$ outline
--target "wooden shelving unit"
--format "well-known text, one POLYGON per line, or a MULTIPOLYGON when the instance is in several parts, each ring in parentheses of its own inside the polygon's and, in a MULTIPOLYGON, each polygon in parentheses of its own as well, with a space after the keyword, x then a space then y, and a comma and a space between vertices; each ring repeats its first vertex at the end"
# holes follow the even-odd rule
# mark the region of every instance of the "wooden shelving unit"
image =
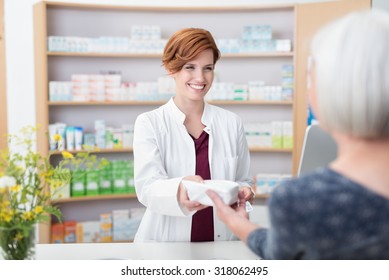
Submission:
MULTIPOLYGON (((98 5, 44 1, 34 4, 35 72, 37 122, 43 127, 48 127, 48 123, 60 121, 64 118, 71 124, 72 117, 78 116, 77 121, 90 121, 92 117, 87 112, 97 112, 99 118, 109 117, 112 122, 116 113, 128 121, 134 121, 134 115, 161 105, 163 101, 96 102, 92 103, 74 102, 48 102, 48 83, 52 80, 69 80, 71 73, 88 73, 86 69, 97 69, 109 67, 128 73, 127 79, 138 81, 153 80, 161 73, 159 54, 105 53, 81 53, 47 52, 47 36, 65 36, 95 37, 104 36, 129 36, 129 31, 122 28, 136 24, 156 24, 161 26, 164 33, 162 37, 167 37, 180 27, 197 26, 209 29, 216 37, 223 38, 238 37, 244 24, 271 24, 276 31, 278 38, 293 40, 293 51, 284 53, 275 52, 259 53, 222 54, 222 61, 218 62, 217 71, 230 72, 224 80, 239 83, 262 78, 274 83, 274 73, 285 63, 294 64, 294 96, 292 102, 252 101, 210 101, 211 104, 226 106, 230 109, 239 108, 243 117, 250 115, 249 121, 264 121, 260 114, 269 119, 269 114, 273 111, 282 112, 287 111, 289 120, 293 120, 294 146, 292 150, 284 149, 252 148, 250 150, 266 160, 274 155, 279 160, 290 159, 291 173, 296 174, 306 125, 307 98, 305 89, 306 81, 306 63, 309 41, 313 33, 325 23, 350 11, 368 7, 370 0, 355 0, 353 1, 334 1, 322 3, 274 5, 259 5, 212 7, 168 7, 98 5), (156 65, 155 69, 150 69, 151 65, 156 65)), ((104 196, 72 199, 56 201, 63 207, 77 203, 105 201, 134 200, 132 195, 126 196, 104 196)), ((49 146, 46 133, 42 130, 38 135, 38 150, 44 155, 49 155, 49 146)), ((40 243, 49 242, 50 226, 40 226, 40 243)), ((102 150, 97 153, 130 154, 131 149, 124 150, 102 150)))

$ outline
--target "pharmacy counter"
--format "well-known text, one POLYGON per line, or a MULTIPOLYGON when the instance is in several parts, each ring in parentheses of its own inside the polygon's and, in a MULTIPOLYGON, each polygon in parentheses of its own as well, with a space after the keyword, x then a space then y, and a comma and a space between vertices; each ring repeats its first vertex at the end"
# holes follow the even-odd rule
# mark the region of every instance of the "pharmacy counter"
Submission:
POLYGON ((36 259, 45 260, 84 260, 107 259, 123 259, 146 260, 151 260, 155 259, 162 260, 208 260, 213 259, 220 260, 224 259, 237 260, 246 260, 259 259, 242 241, 221 241, 219 242, 205 242, 197 243, 183 242, 161 243, 99 243, 77 244, 36 244, 36 259))

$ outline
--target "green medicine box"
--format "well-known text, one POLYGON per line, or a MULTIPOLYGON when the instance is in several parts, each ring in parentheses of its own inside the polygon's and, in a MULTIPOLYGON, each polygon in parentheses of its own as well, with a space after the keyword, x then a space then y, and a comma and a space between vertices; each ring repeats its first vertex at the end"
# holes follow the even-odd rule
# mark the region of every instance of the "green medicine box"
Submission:
POLYGON ((72 172, 71 183, 71 195, 72 197, 85 196, 86 192, 85 182, 86 180, 86 175, 84 170, 76 170, 72 172))

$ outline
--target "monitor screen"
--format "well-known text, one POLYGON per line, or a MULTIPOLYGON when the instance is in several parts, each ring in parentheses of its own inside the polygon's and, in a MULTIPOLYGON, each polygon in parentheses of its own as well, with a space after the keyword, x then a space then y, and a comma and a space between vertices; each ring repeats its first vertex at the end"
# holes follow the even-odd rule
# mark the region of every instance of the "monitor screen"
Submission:
POLYGON ((304 174, 310 172, 319 167, 326 166, 337 157, 337 144, 329 134, 321 129, 318 124, 314 124, 307 127, 305 134, 301 157, 299 166, 298 175, 304 174))

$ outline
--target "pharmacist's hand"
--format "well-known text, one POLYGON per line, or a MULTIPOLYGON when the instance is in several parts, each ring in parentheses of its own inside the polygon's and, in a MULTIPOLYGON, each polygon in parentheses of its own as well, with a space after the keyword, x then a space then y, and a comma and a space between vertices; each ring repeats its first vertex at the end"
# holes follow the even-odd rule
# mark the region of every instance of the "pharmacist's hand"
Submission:
POLYGON ((255 196, 255 194, 254 193, 250 187, 245 186, 245 187, 240 188, 238 195, 239 199, 239 204, 244 204, 245 206, 246 201, 250 202, 250 204, 254 204, 253 203, 255 196))
MULTIPOLYGON (((187 192, 181 181, 179 187, 177 197, 178 195, 178 198, 179 204, 186 208, 189 212, 198 211, 208 207, 208 206, 198 203, 200 202, 194 201, 190 201, 187 192)), ((193 176, 187 176, 182 179, 185 180, 194 181, 196 182, 203 183, 204 181, 202 177, 197 175, 193 176)))

